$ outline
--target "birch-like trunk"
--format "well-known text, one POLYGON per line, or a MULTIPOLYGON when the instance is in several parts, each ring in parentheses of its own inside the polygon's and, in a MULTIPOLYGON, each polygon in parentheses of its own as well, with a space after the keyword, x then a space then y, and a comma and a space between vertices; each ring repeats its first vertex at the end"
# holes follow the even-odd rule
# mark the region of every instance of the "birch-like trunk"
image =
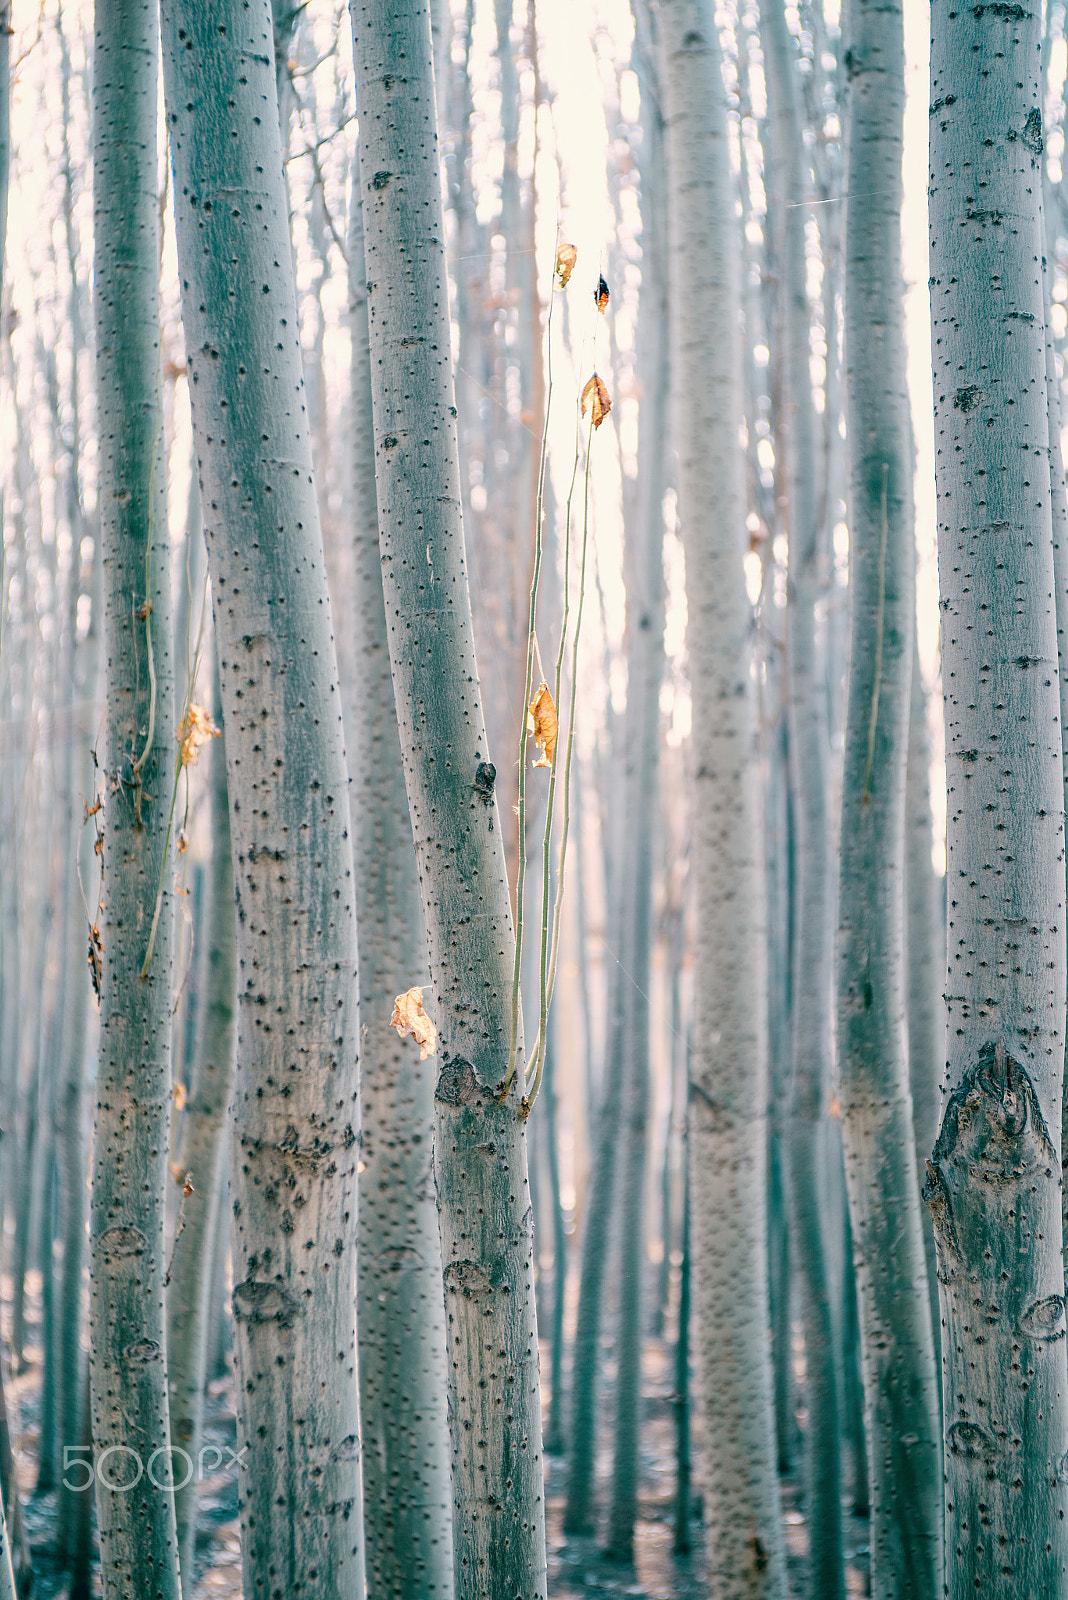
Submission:
POLYGON ((642 92, 641 196, 642 258, 636 372, 643 398, 639 425, 637 486, 625 510, 625 538, 629 548, 628 622, 629 632, 626 725, 626 863, 621 912, 629 930, 630 959, 622 992, 624 1083, 622 1105, 613 1108, 624 1181, 619 1211, 620 1273, 614 1464, 607 1547, 613 1558, 633 1562, 638 1497, 642 1402, 641 1360, 646 1324, 642 1312, 646 1258, 646 1170, 651 1089, 649 1057, 654 841, 658 835, 658 772, 660 737, 660 690, 664 665, 663 549, 666 421, 669 403, 667 239, 663 125, 652 22, 643 5, 635 5, 636 40, 632 59, 642 92))
POLYGON ((783 1596, 785 1571, 775 1456, 767 1293, 765 1153, 766 1149, 765 932, 753 750, 756 732, 750 661, 750 612, 744 584, 744 457, 737 433, 741 407, 741 355, 737 321, 739 241, 733 228, 734 202, 718 35, 710 0, 662 0, 659 15, 671 217, 670 248, 680 512, 685 536, 690 672, 694 690, 695 1015, 691 1069, 690 1136, 694 1329, 706 1444, 705 1474, 710 1586, 722 1598, 783 1596))
POLYGON ((832 1155, 828 1115, 832 1066, 833 908, 832 807, 829 764, 830 742, 823 643, 817 625, 817 607, 827 587, 827 527, 817 496, 816 470, 820 452, 810 370, 812 316, 807 293, 806 220, 807 177, 797 48, 787 27, 783 0, 761 0, 760 21, 768 95, 769 195, 780 254, 782 335, 779 352, 782 404, 778 419, 779 475, 785 487, 788 536, 785 699, 788 730, 788 764, 794 844, 791 1040, 791 1079, 787 1094, 786 1167, 791 1250, 805 1341, 808 1424, 805 1459, 810 1581, 825 1600, 844 1597, 839 1393, 831 1303, 832 1253, 824 1175, 832 1155))
POLYGON ((845 314, 851 525, 852 638, 843 775, 837 1002, 842 1127, 857 1282, 871 1483, 873 1594, 888 1598, 903 1592, 933 1600, 942 1586, 937 1397, 925 1261, 916 1175, 905 1012, 905 791, 914 623, 914 562, 910 437, 901 259, 902 128, 904 105, 904 34, 900 6, 857 0, 850 11, 850 126, 846 189, 864 200, 847 208, 845 314))
POLYGON ((353 0, 351 9, 360 117, 359 183, 364 215, 378 508, 386 619, 408 799, 419 866, 440 1057, 435 1093, 436 1169, 445 1297, 457 1595, 543 1597, 546 1581, 542 1455, 532 1229, 521 1109, 522 1049, 510 1094, 498 1098, 510 1054, 513 941, 500 819, 492 790, 473 648, 460 501, 429 13, 426 1, 353 0))
MULTIPOLYGON (((237 970, 236 931, 225 743, 219 738, 205 754, 209 792, 212 853, 208 871, 203 988, 192 1091, 183 1117, 176 1175, 182 1187, 167 1293, 170 1408, 173 1444, 187 1454, 176 1456, 175 1506, 183 1595, 192 1600, 199 1470, 215 1230, 236 1049, 237 970)), ((223 727, 217 668, 213 664, 214 716, 218 726, 223 727)))
MULTIPOLYGON (((922 1192, 927 1157, 937 1133, 945 1030, 941 972, 944 955, 941 886, 932 862, 933 830, 930 783, 931 750, 927 721, 927 701, 914 629, 910 691, 905 806, 905 946, 908 1070, 918 1191, 922 1192)), ((923 1207, 921 1220, 936 1372, 940 1355, 940 1327, 934 1235, 930 1215, 923 1207)))
POLYGON ((396 996, 427 981, 426 945, 390 663, 379 539, 363 218, 359 184, 355 184, 348 238, 352 348, 351 441, 352 451, 351 556, 355 580, 352 634, 355 662, 344 692, 356 849, 356 884, 360 954, 363 1130, 359 1241, 358 1318, 368 1582, 372 1594, 414 1600, 431 1595, 446 1600, 453 1594, 452 1506, 446 1397, 445 1320, 434 1177, 434 1062, 389 1025, 396 996))
POLYGON ((238 1448, 247 1452, 239 1482, 245 1593, 349 1600, 364 1588, 355 1329, 356 1165, 360 1131, 356 1029, 356 942, 353 865, 339 691, 305 410, 293 270, 281 157, 269 2, 166 0, 162 8, 164 75, 173 167, 179 275, 223 706, 237 909, 238 1039, 230 1144, 238 1448))
POLYGON ((942 659, 948 794, 947 867, 947 1064, 941 1123, 924 1190, 934 1219, 941 1295, 948 1595, 953 1600, 1063 1594, 1068 1567, 1068 1490, 1063 1461, 1068 1422, 1059 1159, 1065 1008, 1064 790, 1062 780, 1041 257, 1042 105, 1039 13, 1010 5, 958 10, 938 0, 932 7, 930 253, 942 659))
POLYGON ((168 1488, 170 1455, 164 1327, 164 1201, 169 1143, 173 907, 166 841, 175 760, 169 547, 163 450, 158 300, 157 93, 158 17, 147 0, 103 0, 97 7, 93 77, 96 354, 101 529, 105 593, 106 705, 101 1015, 91 1211, 90 1373, 102 1574, 106 1600, 178 1600, 180 1592, 173 1498, 168 1488), (151 956, 146 960, 157 908, 159 913, 151 956))

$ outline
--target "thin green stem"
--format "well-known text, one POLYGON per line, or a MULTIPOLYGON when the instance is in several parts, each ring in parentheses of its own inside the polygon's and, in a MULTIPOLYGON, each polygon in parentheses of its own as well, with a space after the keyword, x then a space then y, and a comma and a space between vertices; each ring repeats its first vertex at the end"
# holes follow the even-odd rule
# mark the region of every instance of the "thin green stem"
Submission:
MULTIPOLYGON (((593 421, 591 416, 584 477, 583 533, 580 566, 578 601, 572 647, 571 682, 563 781, 563 804, 556 890, 553 910, 551 947, 547 974, 544 966, 547 919, 549 820, 546 826, 544 891, 542 929, 542 992, 541 1018, 536 1050, 533 1080, 526 1098, 526 1111, 528 1116, 541 1087, 547 1048, 547 1018, 555 983, 558 960, 565 867, 570 815, 570 774, 574 743, 577 701, 578 658, 584 598, 589 526, 589 490, 593 429, 593 421)), ((557 661, 557 688, 558 702, 564 649, 563 629, 557 661)), ((568 608, 569 592, 565 586, 565 626, 568 608)), ((568 507, 568 524, 570 528, 570 497, 569 492, 568 507)), ((552 780, 555 784, 556 764, 554 759, 552 780)))
POLYGON ((515 947, 511 1010, 511 1035, 507 1070, 499 1091, 502 1101, 507 1095, 514 1080, 520 1028, 520 981, 524 924, 526 773, 528 713, 532 692, 536 634, 536 614, 543 546, 543 507, 549 421, 553 383, 552 370, 551 322, 556 289, 555 274, 550 294, 546 327, 547 359, 546 401, 540 452, 536 508, 535 551, 530 591, 525 679, 521 724, 518 790, 518 818, 519 854, 517 875, 515 947))

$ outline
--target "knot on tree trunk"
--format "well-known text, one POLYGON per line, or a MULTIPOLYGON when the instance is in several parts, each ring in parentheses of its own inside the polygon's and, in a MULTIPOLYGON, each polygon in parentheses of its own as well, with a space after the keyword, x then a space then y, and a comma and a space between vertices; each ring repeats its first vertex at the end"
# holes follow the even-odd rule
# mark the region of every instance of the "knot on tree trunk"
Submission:
POLYGON ((939 1274, 944 1284, 971 1282, 967 1301, 972 1313, 990 1332, 997 1325, 1030 1341, 1049 1343, 1065 1335, 1063 1285, 1042 1280, 1042 1254, 1036 1242, 1051 1235, 1054 1210, 1059 1210, 1059 1167, 1056 1152, 1028 1071, 999 1040, 986 1043, 949 1100, 928 1169, 923 1195, 932 1216, 939 1249, 939 1274))

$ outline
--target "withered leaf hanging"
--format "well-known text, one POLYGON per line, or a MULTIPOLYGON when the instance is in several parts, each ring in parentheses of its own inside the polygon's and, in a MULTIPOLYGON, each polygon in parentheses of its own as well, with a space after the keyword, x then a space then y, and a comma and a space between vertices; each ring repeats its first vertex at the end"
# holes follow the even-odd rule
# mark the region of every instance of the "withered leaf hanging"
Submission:
POLYGON ((561 289, 566 287, 570 278, 577 260, 577 250, 575 246, 563 241, 558 247, 556 256, 555 271, 557 284, 561 289))
POLYGON ((543 753, 534 763, 535 767, 552 768, 558 736, 557 711, 548 685, 542 681, 528 707, 528 730, 533 733, 535 745, 543 753))
POLYGON ((581 410, 584 417, 589 409, 594 428, 598 428, 613 406, 605 384, 595 372, 582 391, 581 402, 581 410))
POLYGON ((599 312, 604 316, 610 299, 610 292, 605 277, 600 275, 595 293, 595 302, 599 312))

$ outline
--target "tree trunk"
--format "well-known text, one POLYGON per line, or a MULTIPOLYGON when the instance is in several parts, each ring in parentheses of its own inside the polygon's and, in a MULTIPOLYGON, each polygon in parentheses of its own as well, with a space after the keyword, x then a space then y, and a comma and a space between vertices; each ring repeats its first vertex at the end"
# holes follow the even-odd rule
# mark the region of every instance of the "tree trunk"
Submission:
POLYGON ((500 1098, 510 1053, 513 944, 502 838, 477 684, 464 556, 428 9, 425 0, 396 7, 354 0, 351 8, 360 118, 360 185, 365 223, 377 493, 387 628, 408 798, 420 872, 441 1063, 435 1091, 437 1181, 446 1313, 457 1595, 545 1596, 546 1573, 540 1408, 531 1219, 520 1095, 525 1071, 520 1047, 513 1086, 500 1098))
POLYGON ((790 1242, 805 1337, 807 1422, 805 1489, 809 1538, 810 1582, 821 1597, 845 1599, 841 1507, 840 1412, 829 1277, 830 1242, 821 1181, 829 1158, 828 1113, 832 1067, 833 904, 832 821, 827 693, 816 611, 827 590, 827 531, 815 490, 819 450, 810 369, 812 319, 807 297, 805 228, 807 191, 797 51, 787 26, 782 0, 761 0, 760 13, 768 91, 769 151, 779 178, 771 193, 781 264, 781 372, 783 404, 779 420, 780 477, 785 486, 788 536, 785 697, 789 737, 788 760, 796 868, 793 880, 793 969, 791 1023, 791 1080, 787 1101, 786 1196, 790 1214, 790 1242))
POLYGON ((97 8, 93 81, 96 358, 107 674, 101 1011, 91 1215, 90 1362, 101 1562, 106 1600, 151 1596, 179 1600, 179 1579, 170 1465, 164 1319, 164 1200, 169 1134, 173 906, 167 857, 168 811, 175 764, 170 586, 160 367, 156 69, 159 20, 147 0, 104 0, 97 8))
POLYGON ((650 1029, 649 1006, 653 904, 654 839, 658 836, 658 772, 660 737, 660 690, 664 667, 663 508, 669 386, 666 210, 663 127, 652 23, 641 1, 635 7, 636 34, 633 61, 642 92, 641 195, 642 282, 638 313, 637 379, 643 398, 639 424, 637 490, 625 507, 626 562, 631 578, 627 594, 629 641, 625 748, 628 754, 626 831, 627 855, 621 918, 629 928, 628 976, 622 988, 624 1083, 622 1108, 613 1107, 625 1181, 619 1210, 620 1298, 613 1481, 607 1547, 613 1558, 633 1563, 641 1430, 641 1360, 645 1321, 641 1310, 646 1262, 646 1173, 650 1092, 650 1029))
POLYGON ((873 1592, 878 1598, 908 1593, 929 1600, 941 1593, 943 1568, 938 1483, 938 1422, 931 1327, 916 1175, 905 1012, 905 790, 914 622, 914 549, 911 483, 912 467, 901 260, 902 127, 904 104, 904 40, 901 8, 871 0, 856 0, 850 12, 850 131, 846 189, 866 199, 847 208, 845 326, 850 466, 852 634, 843 776, 837 1002, 842 1128, 857 1283, 871 1485, 873 1592))
POLYGON ((710 1585, 722 1599, 781 1596, 785 1590, 785 1565, 776 1473, 768 1320, 766 1229, 766 1147, 765 932, 753 752, 756 730, 749 665, 750 610, 744 584, 744 457, 738 442, 741 358, 736 319, 739 242, 735 233, 725 97, 715 19, 709 0, 664 0, 659 10, 671 215, 671 249, 680 512, 685 538, 694 759, 695 996, 690 1131, 694 1323, 707 1453, 705 1471, 710 1585))
POLYGON ((445 1321, 433 1168, 435 1062, 390 1026, 395 997, 426 981, 426 946, 391 672, 379 544, 363 215, 358 182, 353 189, 348 243, 352 344, 352 468, 351 555, 355 577, 352 633, 356 663, 346 688, 345 709, 356 840, 356 885, 360 954, 363 1123, 358 1310, 367 1566, 371 1594, 414 1600, 431 1595, 447 1600, 453 1591, 453 1551, 446 1385, 445 1321))
MULTIPOLYGON (((939 1095, 945 1036, 944 1008, 940 993, 943 946, 940 884, 932 863, 933 828, 930 795, 930 741, 927 724, 927 702, 914 629, 910 694, 905 805, 905 928, 908 1073, 911 1097, 918 1192, 922 1190, 927 1157, 938 1131, 939 1095)), ((921 1221, 936 1370, 940 1351, 940 1326, 934 1236, 930 1214, 923 1207, 921 1221)))
POLYGON ((304 401, 293 269, 282 171, 269 0, 226 0, 208 9, 189 0, 163 0, 163 55, 182 304, 226 736, 231 831, 237 901, 238 1041, 230 1146, 238 1444, 247 1454, 240 1494, 245 1592, 331 1599, 362 1593, 364 1583, 355 1330, 356 1165, 360 1133, 356 1030, 356 940, 352 852, 340 702, 304 401))
MULTIPOLYGON (((211 742, 209 775, 212 852, 206 917, 205 982, 192 1092, 184 1114, 176 1174, 182 1191, 168 1277, 167 1328, 172 1439, 177 1451, 175 1470, 175 1509, 184 1600, 192 1599, 200 1450, 215 1229, 236 1048, 237 967, 236 930, 225 745, 222 739, 211 742)), ((223 726, 217 666, 212 666, 216 724, 223 726)))
POLYGON ((940 0, 932 7, 930 245, 942 661, 947 751, 948 1055, 941 1124, 924 1191, 935 1223, 941 1305, 949 1600, 1064 1593, 1068 1563, 1067 1480, 1061 1463, 1068 1429, 1059 1159, 1065 1006, 1064 790, 1062 780, 1041 272, 1041 107, 1039 14, 1010 7, 949 8, 940 0))

